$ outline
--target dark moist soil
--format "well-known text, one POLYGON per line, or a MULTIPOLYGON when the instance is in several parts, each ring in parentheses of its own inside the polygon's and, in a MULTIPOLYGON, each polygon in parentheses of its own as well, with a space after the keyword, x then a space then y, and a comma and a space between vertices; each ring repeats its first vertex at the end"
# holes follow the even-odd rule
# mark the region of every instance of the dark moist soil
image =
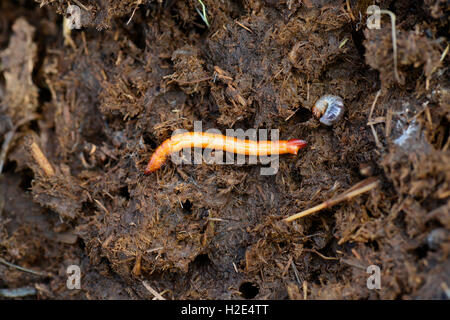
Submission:
POLYGON ((209 27, 196 10, 201 8, 199 0, 101 0, 93 1, 9 0, 0 3, 0 143, 8 147, 0 182, 0 289, 35 287, 38 299, 101 299, 105 298, 154 299, 144 282, 167 299, 448 299, 450 282, 450 142, 449 137, 450 105, 449 2, 445 0, 405 1, 374 1, 377 5, 396 14, 398 78, 395 71, 390 16, 382 15, 380 30, 366 28, 366 9, 373 1, 273 0, 222 1, 204 0, 209 27), (309 143, 297 156, 282 155, 277 175, 261 176, 261 165, 176 165, 170 162, 156 172, 144 177, 143 170, 153 151, 177 129, 193 130, 194 121, 202 121, 203 129, 279 129, 281 139, 301 138, 309 143), (377 189, 288 224, 281 219, 338 195, 370 175, 381 181, 377 189), (325 127, 310 113, 315 101, 324 94, 341 95, 347 109, 343 120, 332 127, 325 127), (81 30, 64 30, 63 17, 69 3, 81 6, 81 30), (73 264, 81 266, 81 290, 68 290, 66 268, 73 264), (381 268, 381 290, 368 290, 366 267, 375 264, 381 268), (44 273, 39 276, 8 266, 5 262, 44 273), (43 162, 34 157, 35 146, 42 151, 43 162))

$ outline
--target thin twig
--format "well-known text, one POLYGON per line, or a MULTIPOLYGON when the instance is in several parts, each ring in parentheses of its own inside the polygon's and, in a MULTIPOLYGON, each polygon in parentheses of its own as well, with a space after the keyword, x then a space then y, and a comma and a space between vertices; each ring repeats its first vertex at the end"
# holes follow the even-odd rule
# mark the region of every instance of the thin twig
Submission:
POLYGON ((48 274, 44 272, 35 271, 27 268, 16 265, 7 261, 2 258, 0 258, 0 263, 4 263, 3 264, 13 268, 17 269, 21 271, 30 273, 35 275, 42 276, 48 276, 48 274))
POLYGON ((244 25, 238 21, 235 21, 236 23, 237 24, 243 28, 251 33, 253 33, 253 31, 249 28, 244 25))
POLYGON ((158 247, 154 248, 146 250, 146 253, 149 253, 161 250, 164 248, 162 247, 158 247))
POLYGON ((109 215, 109 212, 103 204, 99 200, 95 199, 94 200, 101 209, 105 211, 105 213, 109 215))
POLYGON ((196 10, 203 20, 209 29, 210 25, 208 21, 206 10, 206 6, 204 4, 201 0, 198 0, 198 1, 202 7, 202 12, 200 12, 200 10, 196 8, 196 10))
POLYGON ((353 14, 350 4, 349 0, 346 0, 347 10, 349 14, 352 21, 355 21, 356 19, 354 15, 353 14))
POLYGON ((376 94, 369 113, 368 122, 367 124, 369 125, 374 136, 377 147, 381 149, 382 147, 382 146, 378 138, 372 119, 373 112, 378 99, 381 93, 381 90, 379 90, 376 94))
POLYGON ((388 10, 380 10, 380 14, 386 14, 390 16, 391 20, 392 43, 393 49, 394 72, 394 73, 396 80, 396 81, 400 83, 400 79, 398 74, 397 65, 397 48, 396 27, 396 17, 394 13, 388 10))
POLYGON ((77 0, 73 0, 75 3, 86 11, 89 12, 89 9, 83 4, 79 1, 77 0))
POLYGON ((142 283, 147 290, 152 294, 153 294, 156 299, 159 300, 166 300, 163 296, 154 289, 145 281, 142 282, 142 283))
POLYGON ((175 82, 181 85, 186 85, 199 83, 205 81, 212 80, 212 77, 208 76, 208 77, 201 78, 188 81, 179 80, 177 79, 173 79, 173 80, 168 82, 169 85, 171 82, 175 82))
POLYGON ((339 258, 333 257, 328 257, 326 256, 314 249, 307 249, 305 248, 302 250, 315 253, 325 260, 339 260, 339 258))
POLYGON ((344 45, 348 42, 349 38, 348 39, 347 37, 343 39, 339 45, 338 49, 339 48, 340 49, 344 46, 346 46, 344 45))
POLYGON ((294 271, 295 276, 297 281, 299 285, 300 287, 301 285, 301 283, 299 274, 294 262, 293 261, 292 259, 291 261, 291 265, 294 271))
POLYGON ((206 220, 210 221, 214 221, 221 222, 226 221, 226 220, 219 218, 207 217, 206 220))
MULTIPOLYGON (((448 43, 442 54, 441 55, 439 62, 440 63, 442 63, 444 60, 449 51, 450 47, 450 43, 449 45, 448 43)), ((433 74, 436 70, 438 67, 438 65, 437 65, 435 66, 434 66, 430 74, 433 74)))
POLYGON ((138 1, 132 13, 132 14, 129 19, 127 23, 125 24, 127 25, 131 22, 133 17, 134 17, 134 15, 140 4, 142 4, 142 0, 138 0, 138 1))
POLYGON ((302 286, 303 292, 303 299, 306 300, 307 300, 307 289, 308 291, 308 288, 306 279, 303 283, 303 288, 302 286))
POLYGON ((373 189, 378 185, 380 181, 376 177, 371 177, 356 184, 352 187, 343 193, 320 204, 314 207, 295 214, 283 219, 286 222, 290 222, 297 219, 322 210, 329 207, 333 206, 343 201, 351 199, 355 197, 360 194, 364 193, 373 189))
POLYGON ((30 146, 29 145, 31 155, 35 161, 43 171, 47 177, 55 176, 55 172, 52 166, 40 148, 34 140, 32 140, 30 146))
POLYGON ((442 54, 440 60, 440 62, 443 62, 445 58, 448 53, 450 48, 450 44, 447 44, 446 48, 442 54))

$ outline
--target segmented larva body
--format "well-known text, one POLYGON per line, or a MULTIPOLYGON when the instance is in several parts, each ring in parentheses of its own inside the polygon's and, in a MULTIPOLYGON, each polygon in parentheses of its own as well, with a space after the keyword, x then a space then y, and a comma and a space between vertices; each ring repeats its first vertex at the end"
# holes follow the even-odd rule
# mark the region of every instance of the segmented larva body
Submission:
POLYGON ((320 122, 328 126, 330 126, 340 121, 343 117, 345 110, 343 100, 341 97, 333 95, 324 95, 316 102, 312 109, 313 114, 316 118, 320 118, 320 122))
POLYGON ((161 167, 171 153, 177 152, 185 148, 190 148, 194 147, 215 149, 233 153, 257 156, 261 155, 284 154, 288 153, 293 154, 297 154, 298 150, 306 146, 306 141, 295 139, 287 141, 286 140, 272 141, 261 141, 243 140, 218 134, 199 132, 187 132, 175 135, 165 141, 157 148, 149 161, 144 173, 148 175, 161 167))

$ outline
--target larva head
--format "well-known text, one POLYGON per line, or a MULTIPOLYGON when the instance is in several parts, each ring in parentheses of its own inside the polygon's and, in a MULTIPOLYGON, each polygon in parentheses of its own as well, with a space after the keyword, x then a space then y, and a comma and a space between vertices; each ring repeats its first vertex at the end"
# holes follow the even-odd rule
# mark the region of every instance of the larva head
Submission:
POLYGON ((328 126, 330 126, 340 121, 344 114, 345 110, 343 101, 341 97, 333 95, 324 95, 318 100, 312 109, 312 111, 315 117, 320 118, 320 122, 328 126))
POLYGON ((172 145, 171 139, 169 139, 165 141, 156 149, 147 165, 147 166, 144 172, 145 175, 149 175, 150 173, 155 171, 159 169, 163 165, 166 160, 168 156, 172 151, 171 143, 172 145))
POLYGON ((292 139, 294 140, 290 140, 287 142, 287 146, 289 153, 293 154, 297 154, 298 150, 305 147, 307 144, 307 142, 303 140, 297 139, 292 139))
POLYGON ((313 115, 317 118, 320 118, 325 112, 328 106, 328 101, 322 98, 318 100, 313 107, 312 110, 313 115))

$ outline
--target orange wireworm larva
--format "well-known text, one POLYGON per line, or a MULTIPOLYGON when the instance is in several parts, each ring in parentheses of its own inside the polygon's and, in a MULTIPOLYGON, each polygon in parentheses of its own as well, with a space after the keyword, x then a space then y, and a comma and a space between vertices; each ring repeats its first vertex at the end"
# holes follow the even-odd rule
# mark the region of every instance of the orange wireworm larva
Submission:
POLYGON ((284 154, 288 153, 293 154, 297 154, 298 150, 308 145, 305 141, 297 139, 290 140, 266 141, 262 141, 244 140, 219 134, 200 132, 185 132, 187 133, 177 134, 166 140, 156 149, 149 162, 144 172, 147 175, 159 169, 163 164, 171 153, 180 151, 184 148, 189 148, 196 147, 207 148, 240 154, 255 156, 263 155, 284 154))

